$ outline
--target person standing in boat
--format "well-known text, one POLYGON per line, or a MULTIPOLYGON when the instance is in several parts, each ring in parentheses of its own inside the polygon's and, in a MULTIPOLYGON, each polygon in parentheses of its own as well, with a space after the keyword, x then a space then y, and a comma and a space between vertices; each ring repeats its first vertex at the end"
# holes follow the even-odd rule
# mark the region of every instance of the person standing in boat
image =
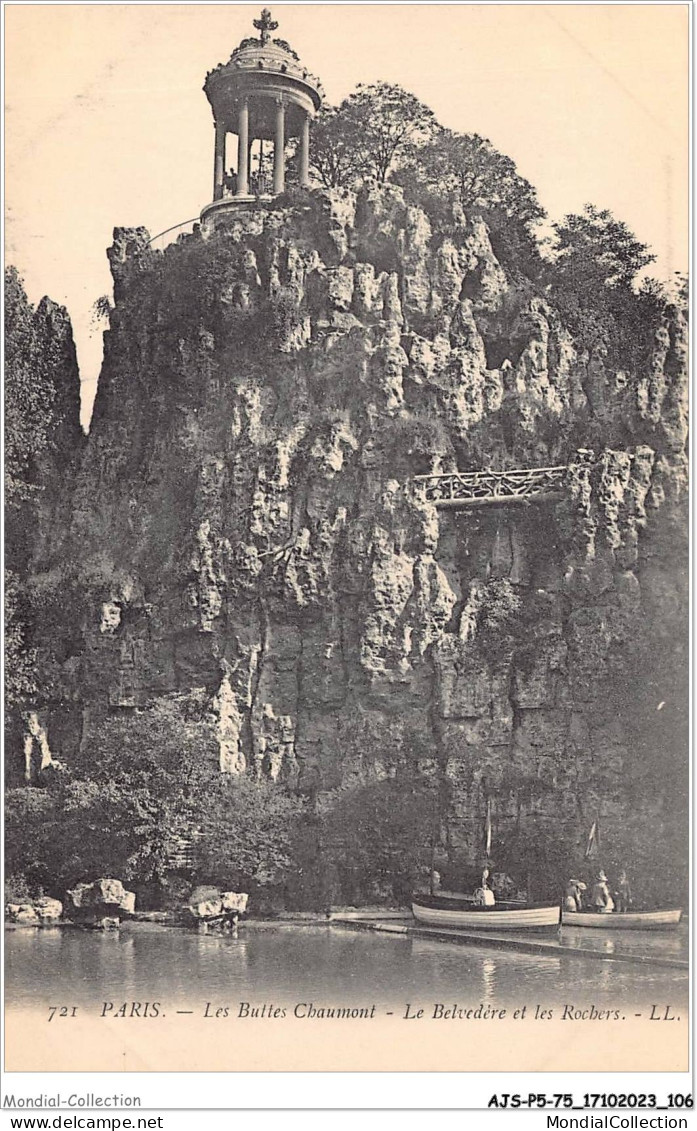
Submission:
POLYGON ((632 902, 632 895, 630 886, 626 871, 622 868, 618 877, 614 894, 615 906, 616 911, 621 912, 625 912, 630 909, 632 902))
POLYGON ((587 886, 583 883, 575 879, 570 879, 567 884, 564 895, 564 910, 570 912, 578 912, 582 911, 582 893, 587 886))
POLYGON ((609 913, 615 910, 615 905, 609 888, 606 874, 601 870, 598 874, 597 880, 593 886, 591 894, 591 903, 593 911, 600 913, 609 913))

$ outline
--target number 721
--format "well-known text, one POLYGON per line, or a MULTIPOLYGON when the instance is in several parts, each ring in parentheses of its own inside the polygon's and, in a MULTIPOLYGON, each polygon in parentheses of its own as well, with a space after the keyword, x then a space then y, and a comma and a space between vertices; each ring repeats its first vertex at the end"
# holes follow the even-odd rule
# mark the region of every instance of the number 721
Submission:
POLYGON ((48 1007, 49 1014, 48 1019, 49 1023, 56 1017, 61 1018, 76 1017, 78 1007, 74 1005, 70 1006, 64 1005, 53 1005, 48 1007))

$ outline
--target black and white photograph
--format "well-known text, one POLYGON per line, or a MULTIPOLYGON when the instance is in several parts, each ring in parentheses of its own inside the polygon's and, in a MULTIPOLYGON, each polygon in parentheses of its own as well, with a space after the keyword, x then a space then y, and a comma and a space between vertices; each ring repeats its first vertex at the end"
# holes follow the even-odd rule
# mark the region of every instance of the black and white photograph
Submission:
MULTIPOLYGON (((125 1109, 136 1073, 595 1073, 564 1107, 601 1108, 602 1073, 687 1073, 689 1034, 688 4, 4 4, 5 20, 4 631, 5 770, 5 1093, 38 1094, 43 1073, 115 1073, 125 1109)), ((661 1091, 637 1074, 633 1106, 678 1110, 691 1102, 683 1086, 661 1091)))

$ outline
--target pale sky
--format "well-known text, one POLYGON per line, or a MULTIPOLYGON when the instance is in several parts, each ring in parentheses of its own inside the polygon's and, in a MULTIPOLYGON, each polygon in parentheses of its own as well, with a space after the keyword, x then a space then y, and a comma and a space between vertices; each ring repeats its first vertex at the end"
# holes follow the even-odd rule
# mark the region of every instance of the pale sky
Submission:
MULTIPOLYGON (((521 174, 533 183, 552 221, 591 202, 621 218, 659 257, 649 271, 663 278, 688 267, 688 4, 289 4, 267 1, 280 25, 276 34, 288 40, 311 71, 321 77, 329 100, 336 104, 360 82, 388 81, 401 84, 428 104, 444 127, 483 135, 515 161, 521 174)), ((108 5, 6 4, 6 261, 19 267, 32 303, 46 294, 67 306, 73 321, 83 384, 83 422, 88 422, 101 360, 101 332, 92 325, 91 304, 112 288, 105 252, 114 226, 143 225, 153 234, 197 215, 212 196, 213 128, 211 111, 201 88, 207 71, 227 59, 241 38, 255 33, 251 23, 262 4, 132 4, 108 5)))

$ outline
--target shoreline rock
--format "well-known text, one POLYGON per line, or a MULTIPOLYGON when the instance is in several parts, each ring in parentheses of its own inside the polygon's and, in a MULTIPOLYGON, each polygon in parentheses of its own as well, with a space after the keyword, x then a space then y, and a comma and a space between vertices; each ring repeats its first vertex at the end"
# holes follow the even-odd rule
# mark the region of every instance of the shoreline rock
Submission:
POLYGON ((7 922, 14 923, 19 925, 34 926, 52 925, 61 920, 63 913, 63 905, 59 900, 48 897, 40 897, 30 902, 20 903, 9 903, 5 905, 5 918, 7 922))
POLYGON ((239 916, 245 913, 249 897, 247 893, 223 892, 213 886, 201 885, 193 890, 190 896, 187 911, 198 929, 204 931, 213 926, 236 929, 239 916))
POLYGON ((81 882, 66 893, 70 902, 68 910, 71 919, 78 923, 107 929, 118 927, 120 920, 133 914, 135 910, 136 894, 126 890, 121 881, 111 878, 101 878, 91 883, 81 882))

